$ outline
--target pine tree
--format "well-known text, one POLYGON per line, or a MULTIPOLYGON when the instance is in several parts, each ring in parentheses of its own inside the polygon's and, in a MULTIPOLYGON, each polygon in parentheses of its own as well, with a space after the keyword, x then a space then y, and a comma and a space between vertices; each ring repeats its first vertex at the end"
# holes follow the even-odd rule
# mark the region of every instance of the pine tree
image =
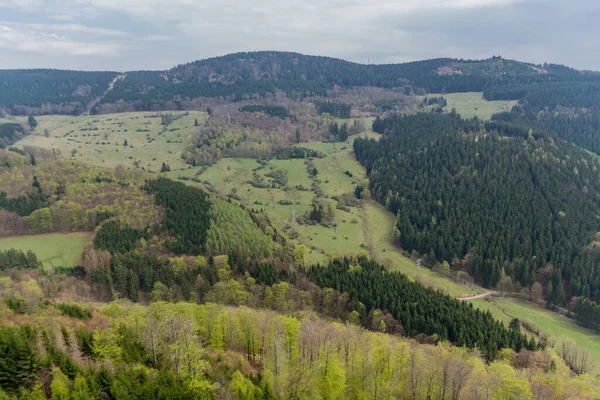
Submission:
POLYGON ((38 123, 36 119, 33 115, 30 115, 28 118, 28 124, 33 131, 36 127, 37 127, 38 123))

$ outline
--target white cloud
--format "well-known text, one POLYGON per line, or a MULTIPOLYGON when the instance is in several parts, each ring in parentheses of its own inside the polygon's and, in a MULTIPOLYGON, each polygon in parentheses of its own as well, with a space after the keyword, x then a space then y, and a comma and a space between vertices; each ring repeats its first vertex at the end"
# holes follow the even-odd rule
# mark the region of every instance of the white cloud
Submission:
MULTIPOLYGON (((87 52, 93 56, 82 58, 24 58, 7 57, 8 50, 0 51, 0 68, 42 62, 60 67, 132 69, 165 68, 187 61, 239 51, 268 50, 281 50, 338 57, 360 62, 397 62, 436 57, 484 58, 496 54, 535 62, 556 61, 588 68, 600 68, 600 54, 593 38, 600 34, 596 21, 600 18, 600 2, 595 0, 438 0, 125 0, 0 0, 0 19, 12 21, 11 14, 30 24, 0 23, 24 36, 30 42, 43 44, 34 47, 39 54, 87 52), (48 20, 57 22, 39 26, 48 20)), ((5 43, 0 48, 5 49, 10 45, 5 43)))
POLYGON ((0 49, 8 51, 16 51, 28 53, 37 53, 52 56, 68 55, 73 56, 113 56, 121 49, 121 44, 96 42, 87 42, 75 40, 67 36, 59 35, 55 33, 29 29, 25 26, 20 29, 0 24, 0 49))
POLYGON ((0 0, 0 8, 7 8, 23 10, 28 11, 33 11, 38 10, 42 8, 46 0, 0 0))
POLYGON ((131 35, 129 33, 118 30, 94 27, 71 23, 59 24, 46 24, 24 23, 15 23, 7 21, 0 21, 0 24, 19 30, 37 31, 41 33, 53 33, 57 32, 91 36, 98 37, 127 37, 131 35))

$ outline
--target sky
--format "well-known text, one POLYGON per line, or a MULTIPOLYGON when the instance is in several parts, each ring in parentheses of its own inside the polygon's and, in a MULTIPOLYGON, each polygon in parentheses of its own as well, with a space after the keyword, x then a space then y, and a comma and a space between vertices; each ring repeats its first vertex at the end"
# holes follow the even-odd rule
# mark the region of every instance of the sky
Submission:
POLYGON ((536 63, 554 62, 582 69, 600 70, 600 1, 594 0, 251 0, 0 0, 0 69, 19 68, 47 68, 125 71, 145 69, 165 69, 195 60, 242 51, 279 50, 335 57, 362 63, 395 63, 442 57, 480 59, 498 55, 507 58, 536 63))

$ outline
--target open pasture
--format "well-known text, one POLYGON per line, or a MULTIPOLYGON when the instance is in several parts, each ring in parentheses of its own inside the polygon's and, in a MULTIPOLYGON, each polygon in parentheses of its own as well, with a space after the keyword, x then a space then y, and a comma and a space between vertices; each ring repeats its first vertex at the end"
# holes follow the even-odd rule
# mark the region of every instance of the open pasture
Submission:
POLYGON ((37 117, 38 125, 33 133, 15 144, 16 147, 33 146, 59 152, 63 157, 97 165, 112 167, 122 165, 128 169, 143 168, 148 171, 159 172, 163 161, 173 169, 187 168, 181 154, 196 129, 195 120, 204 121, 206 113, 190 111, 167 113, 137 112, 83 116, 67 116, 55 115, 37 117), (167 125, 162 124, 161 114, 173 114, 173 121, 167 125))
POLYGON ((480 119, 489 120, 493 114, 511 110, 513 106, 517 104, 517 101, 490 101, 483 99, 483 92, 469 92, 465 93, 435 94, 428 94, 427 97, 444 97, 447 101, 447 105, 444 109, 444 111, 449 112, 454 108, 463 118, 471 118, 476 116, 480 119))
POLYGON ((33 251, 42 262, 45 268, 50 269, 58 267, 71 267, 79 265, 85 244, 91 239, 92 234, 85 232, 62 234, 59 233, 51 234, 19 236, 0 238, 0 251, 5 251, 11 249, 21 250, 25 252, 29 250, 33 251))

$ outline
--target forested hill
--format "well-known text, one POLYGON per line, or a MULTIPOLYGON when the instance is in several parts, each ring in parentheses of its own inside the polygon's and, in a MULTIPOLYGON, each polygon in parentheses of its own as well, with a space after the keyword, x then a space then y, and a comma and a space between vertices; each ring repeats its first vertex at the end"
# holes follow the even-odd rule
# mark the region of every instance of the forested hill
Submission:
POLYGON ((499 284, 529 286, 539 280, 548 290, 548 302, 562 305, 573 296, 586 296, 600 301, 599 266, 600 256, 597 251, 583 249, 594 241, 594 234, 600 230, 599 178, 600 162, 597 157, 570 144, 543 134, 535 135, 526 126, 504 121, 492 121, 484 124, 476 120, 462 120, 456 115, 417 114, 409 117, 395 116, 375 121, 374 129, 386 133, 380 141, 358 139, 353 143, 357 159, 368 169, 371 195, 397 215, 398 238, 403 248, 426 254, 430 266, 445 260, 468 272, 478 281, 489 287, 499 284))
POLYGON ((600 80, 600 75, 578 71, 570 68, 552 64, 540 66, 495 57, 485 60, 462 60, 445 58, 399 64, 375 65, 365 65, 328 57, 310 56, 286 52, 262 51, 264 52, 239 53, 188 63, 164 72, 140 72, 130 73, 103 100, 103 104, 113 104, 120 101, 127 103, 131 109, 145 110, 158 105, 164 107, 185 107, 187 100, 200 97, 227 97, 233 100, 259 96, 280 91, 298 96, 307 95, 325 95, 327 90, 335 85, 344 88, 363 86, 370 86, 388 88, 399 87, 433 93, 483 91, 499 85, 584 81, 600 80))
MULTIPOLYGON (((536 65, 493 57, 487 60, 437 59, 400 64, 366 65, 333 58, 285 52, 263 51, 264 52, 239 53, 207 59, 177 66, 167 71, 136 71, 126 73, 94 108, 94 112, 134 110, 198 108, 197 99, 205 97, 223 97, 232 100, 251 98, 281 91, 294 96, 325 95, 327 90, 337 86, 344 88, 363 86, 404 88, 425 93, 485 91, 490 98, 523 98, 524 92, 510 88, 524 85, 600 81, 600 74, 579 71, 566 67, 552 64, 536 65)), ((86 106, 104 93, 118 72, 88 72, 45 70, 0 70, 0 108, 11 114, 46 114, 50 113, 77 114, 86 110, 86 106)))
POLYGON ((37 69, 29 70, 0 70, 0 108, 11 115, 54 114, 79 114, 85 111, 87 106, 92 100, 101 96, 108 89, 110 82, 119 74, 115 72, 92 72, 37 69))

